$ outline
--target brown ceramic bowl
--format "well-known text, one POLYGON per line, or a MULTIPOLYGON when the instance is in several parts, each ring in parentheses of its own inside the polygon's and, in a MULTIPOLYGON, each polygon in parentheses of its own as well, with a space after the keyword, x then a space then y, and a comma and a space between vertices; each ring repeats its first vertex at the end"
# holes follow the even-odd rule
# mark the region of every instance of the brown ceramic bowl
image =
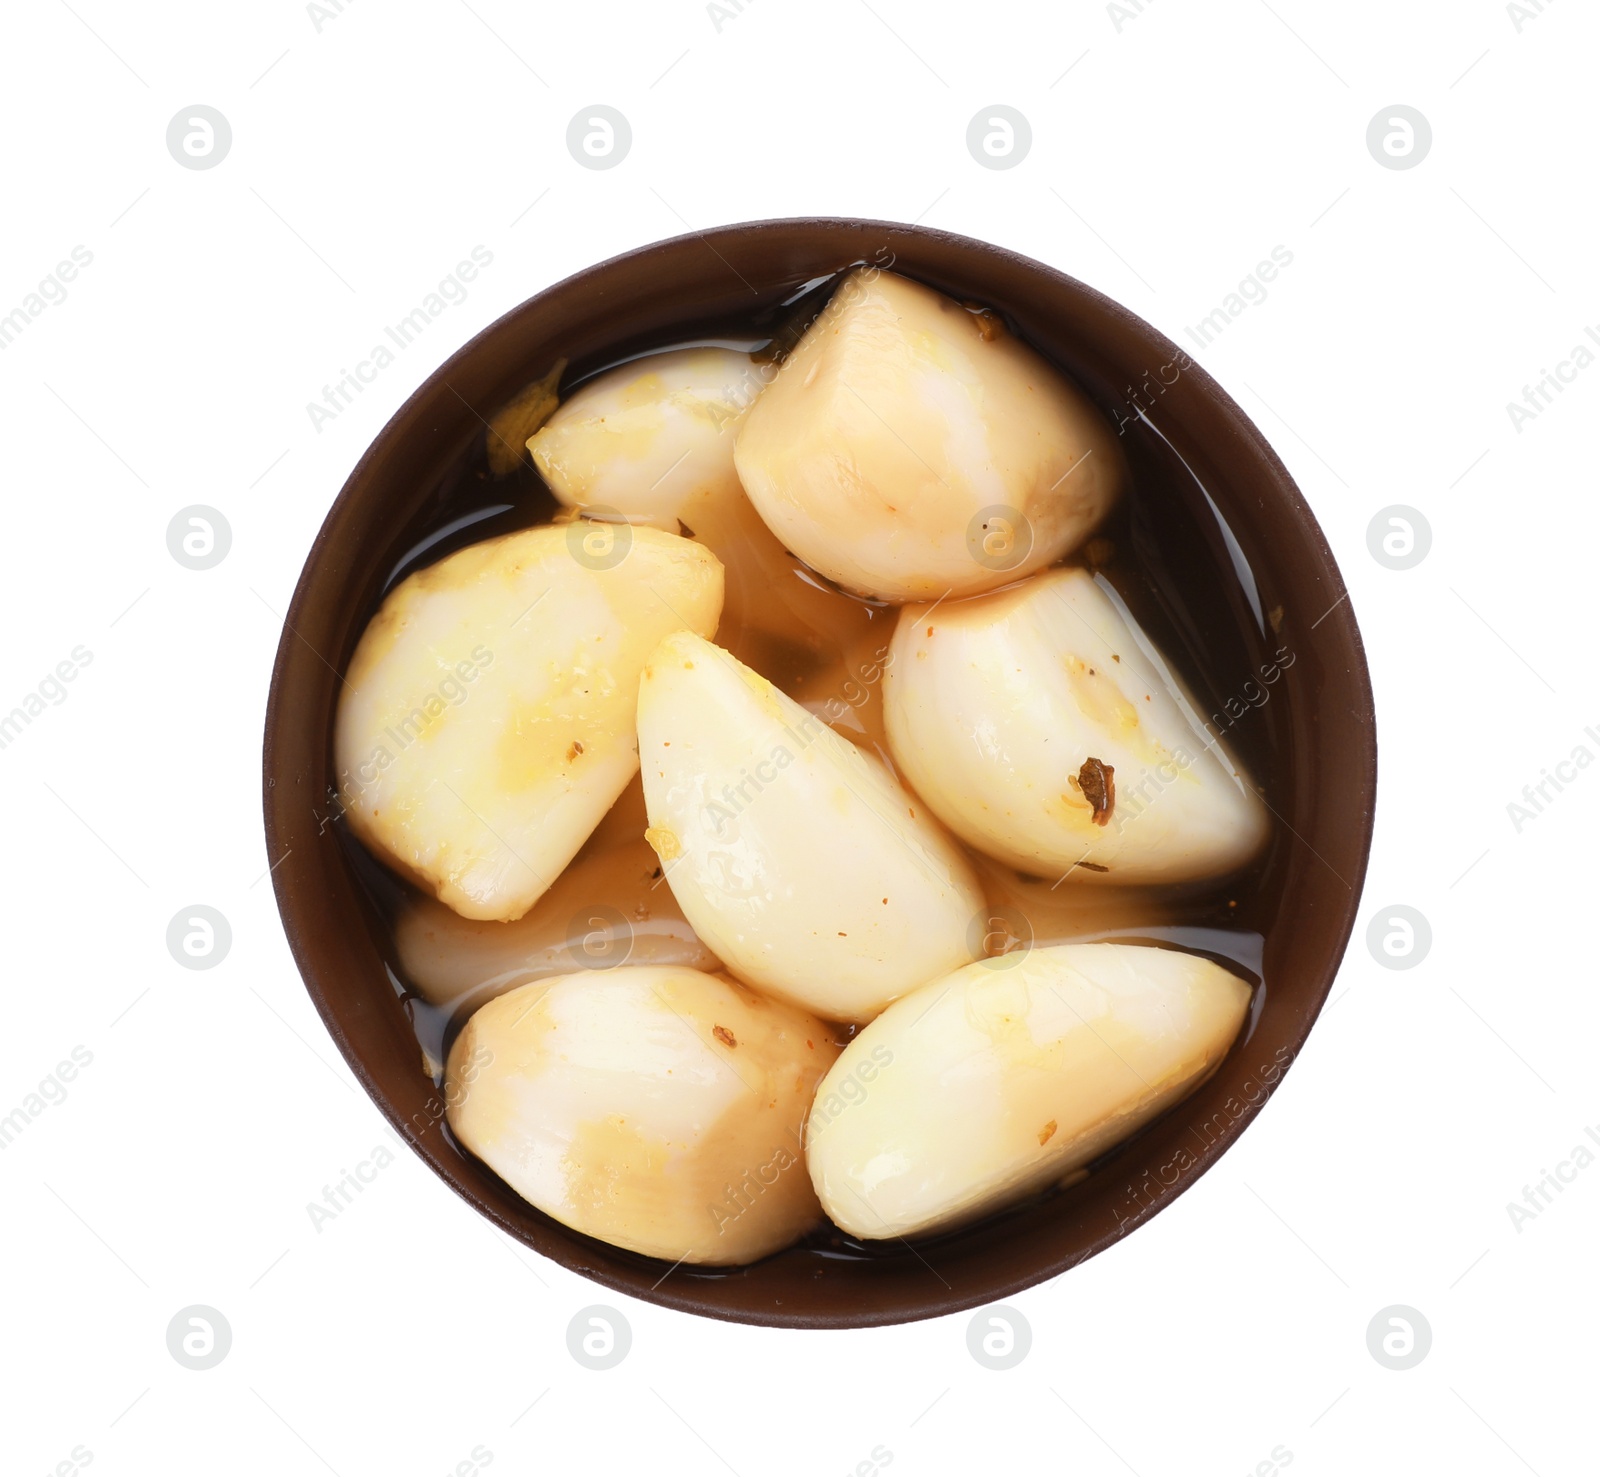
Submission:
POLYGON ((657 243, 584 271, 517 307, 460 350, 407 401, 356 466, 314 542, 288 614, 268 697, 264 748, 265 824, 279 908, 300 973, 335 1042, 382 1111, 442 1179, 512 1237, 609 1288, 685 1311, 760 1324, 820 1328, 880 1325, 955 1312, 1011 1296, 1101 1251, 1180 1195, 1248 1126, 1302 1045, 1326 997, 1351 931, 1370 845, 1376 777, 1373 701, 1358 628, 1327 543, 1286 469, 1230 396, 1156 330, 1096 291, 1039 263, 981 242, 925 228, 855 220, 797 219, 731 226, 657 243), (499 519, 439 537, 483 474, 485 419, 560 356, 571 362, 565 382, 647 349, 748 328, 812 279, 892 254, 894 268, 955 297, 985 303, 1079 383, 1123 429, 1136 480, 1131 520, 1123 529, 1217 715, 1245 692, 1250 711, 1230 733, 1281 821, 1268 861, 1243 887, 1234 926, 1263 933, 1260 985, 1246 1030, 1218 1073, 1188 1100, 1108 1155, 1082 1183, 941 1239, 863 1247, 825 1236, 741 1270, 670 1268, 577 1234, 532 1208, 449 1137, 438 1088, 424 1073, 406 1001, 386 968, 387 930, 354 844, 329 819, 334 783, 330 746, 340 675, 390 576, 469 540, 533 521, 526 484, 499 519), (1255 681, 1281 648, 1293 662, 1268 689, 1255 681))

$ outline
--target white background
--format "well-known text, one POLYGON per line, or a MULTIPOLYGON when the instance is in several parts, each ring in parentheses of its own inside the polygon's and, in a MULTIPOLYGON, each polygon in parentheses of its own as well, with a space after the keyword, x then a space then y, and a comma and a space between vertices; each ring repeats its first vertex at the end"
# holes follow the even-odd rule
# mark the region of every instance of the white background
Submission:
POLYGON ((1519 1229, 1505 1208, 1600 1125, 1592 929, 1600 767, 1587 769, 1519 832, 1506 807, 1600 726, 1593 646, 1597 365, 1519 432, 1505 408, 1600 322, 1593 195, 1598 17, 1576 0, 1519 23, 1497 2, 1152 0, 1118 18, 1088 0, 944 10, 903 0, 757 0, 717 21, 695 1, 525 8, 503 0, 366 0, 317 25, 301 5, 28 0, 5 8, 3 315, 80 244, 94 261, 0 353, 6 535, 0 711, 9 711, 80 644, 93 660, 0 755, 8 1010, 0 1116, 19 1106, 76 1046, 94 1060, 0 1152, 0 1466, 22 1475, 52 1471, 78 1446, 99 1473, 446 1474, 483 1447, 502 1471, 847 1474, 884 1447, 896 1472, 1243 1473, 1288 1453, 1297 1474, 1592 1472, 1599 1164, 1519 1229), (423 376, 476 331, 532 293, 612 253, 698 226, 811 212, 922 221, 1012 246, 1098 286, 1185 344, 1257 420, 1301 483, 1341 563, 1366 637, 1381 718, 1382 794, 1368 895, 1330 1006, 1287 1080, 1240 1144, 1169 1211, 1098 1259, 1016 1300, 1034 1335, 1021 1365, 994 1373, 968 1355, 967 1316, 883 1331, 807 1334, 716 1324, 621 1300, 504 1240, 405 1152, 320 1232, 305 1206, 389 1136, 322 1030, 288 956, 266 873, 257 774, 264 695, 282 614, 323 513, 365 445, 423 376), (480 243, 494 265, 335 421, 315 430, 305 408, 480 243), (568 1356, 566 1324, 592 1302, 620 1307, 634 1331, 628 1359, 600 1374, 568 1356), (624 111, 634 146, 614 170, 581 169, 565 148, 568 119, 594 102, 624 111), (180 969, 164 944, 169 918, 198 902, 227 915, 233 947, 212 971, 180 969), (1012 170, 981 169, 965 147, 968 120, 999 102, 1031 120, 1032 152, 1012 170), (1431 120, 1432 153, 1414 170, 1382 169, 1366 148, 1368 120, 1398 102, 1431 120), (198 102, 228 117, 233 148, 213 170, 180 169, 164 144, 169 119, 198 102), (222 509, 234 532, 228 558, 198 573, 168 555, 167 522, 195 502, 222 509), (1369 919, 1402 902, 1431 921, 1432 952, 1410 971, 1381 969, 1364 942, 1369 919), (227 1359, 195 1373, 167 1353, 168 1320, 190 1303, 220 1309, 234 1333, 227 1359), (1395 1373, 1368 1354, 1368 1321, 1391 1303, 1419 1309, 1434 1335, 1423 1363, 1395 1373), (1391 503, 1420 509, 1434 532, 1427 559, 1395 572, 1368 553, 1368 522, 1391 503), (1184 335, 1280 244, 1294 264, 1204 352, 1184 335))

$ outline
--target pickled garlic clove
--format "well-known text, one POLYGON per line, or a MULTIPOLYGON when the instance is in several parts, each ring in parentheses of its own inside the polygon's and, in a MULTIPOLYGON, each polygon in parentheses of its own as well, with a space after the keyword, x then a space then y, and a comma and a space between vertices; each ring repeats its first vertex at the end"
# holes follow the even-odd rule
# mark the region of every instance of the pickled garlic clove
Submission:
POLYGON ((676 532, 680 520, 695 528, 703 507, 740 492, 732 458, 736 429, 764 383, 761 370, 744 351, 705 347, 669 351, 632 360, 587 382, 553 413, 527 443, 535 465, 558 499, 568 507, 604 509, 610 515, 676 532))
POLYGON ((984 903, 970 865, 924 808, 897 783, 886 768, 720 648, 688 632, 667 637, 645 668, 638 705, 641 767, 652 841, 685 916, 699 937, 741 979, 836 1021, 868 1021, 893 998, 973 957, 972 926, 984 903))
POLYGON ((1052 563, 1085 539, 1113 504, 1126 480, 1126 464, 1111 426, 1081 391, 1024 344, 949 298, 900 276, 868 268, 851 273, 754 405, 739 431, 734 457, 741 481, 758 511, 786 547, 845 588, 895 602, 982 593, 1052 563))
POLYGON ((902 609, 885 682, 885 721, 892 752, 908 782, 940 818, 967 843, 1026 873, 1079 882, 1140 883, 1184 881, 1233 872, 1259 852, 1269 834, 1266 807, 1226 750, 1208 733, 1179 681, 1106 584, 1081 569, 1053 570, 981 599, 902 609))
POLYGON ((1044 948, 970 965, 897 1001, 852 1040, 819 1087, 808 1125, 806 1158, 824 1210, 840 1229, 867 1240, 950 1230, 1063 1180, 1190 1093, 1218 1066, 1240 1029, 1252 994, 1249 985, 1207 959, 1161 948, 1091 943, 1044 948))
POLYGON ((666 966, 588 971, 519 987, 477 1010, 451 1048, 445 1091, 450 1126, 462 1143, 530 1203, 576 1231, 667 1261, 726 1265, 750 1262, 790 1244, 818 1219, 820 1209, 803 1161, 802 1131, 817 1081, 837 1057, 838 1047, 824 1022, 720 976, 666 966))
POLYGON ((662 637, 688 623, 706 635, 715 630, 722 599, 722 567, 711 553, 690 541, 658 531, 582 523, 533 529, 470 546, 407 578, 391 592, 359 641, 343 683, 334 740, 341 801, 354 833, 382 859, 467 919, 515 920, 545 893, 638 770, 634 719, 640 670, 662 637))

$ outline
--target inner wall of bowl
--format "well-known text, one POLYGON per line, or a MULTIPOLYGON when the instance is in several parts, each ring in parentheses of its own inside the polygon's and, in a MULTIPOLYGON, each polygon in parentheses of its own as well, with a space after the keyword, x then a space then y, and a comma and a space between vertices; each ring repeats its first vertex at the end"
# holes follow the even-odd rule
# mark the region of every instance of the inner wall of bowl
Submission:
MULTIPOLYGON (((369 1090, 440 1174, 519 1239, 616 1289, 710 1315, 801 1326, 852 1326, 927 1316, 1003 1297, 1101 1249, 1182 1190, 1240 1130, 1287 1068, 1323 998, 1345 941, 1370 827, 1370 703, 1353 620, 1325 613, 1341 593, 1330 556, 1281 467, 1233 404, 1172 345, 1116 305, 1038 265, 960 237, 863 223, 809 222, 739 228, 662 244, 592 270, 517 309, 472 342, 418 391, 357 467, 315 545, 289 618, 304 643, 285 635, 268 723, 268 809, 275 854, 299 844, 313 857, 275 875, 292 944, 323 1017, 369 1090), (735 1271, 674 1270, 576 1235, 535 1211, 453 1143, 387 969, 388 934, 326 821, 336 680, 402 556, 439 529, 490 415, 560 356, 570 360, 566 382, 653 347, 748 327, 809 279, 869 260, 1002 311, 1042 353, 1068 371, 1125 433, 1138 491, 1141 471, 1175 492, 1173 508, 1137 503, 1127 529, 1178 611, 1186 667, 1219 713, 1277 648, 1293 652, 1293 667, 1229 739, 1265 785, 1282 822, 1260 903, 1298 924, 1267 931, 1267 995, 1222 1070, 1194 1097, 1111 1155, 1088 1182, 962 1233, 861 1258, 799 1249, 735 1271), (1185 518, 1187 555, 1151 518, 1185 518)), ((501 529, 499 520, 440 541, 418 563, 501 529)), ((536 520, 519 506, 508 527, 536 520)))

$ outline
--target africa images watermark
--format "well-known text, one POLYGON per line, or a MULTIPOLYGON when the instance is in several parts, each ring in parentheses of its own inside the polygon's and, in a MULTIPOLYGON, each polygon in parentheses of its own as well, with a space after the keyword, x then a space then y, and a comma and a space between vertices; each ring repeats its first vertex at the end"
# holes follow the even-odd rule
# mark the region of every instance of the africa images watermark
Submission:
POLYGON ((316 33, 321 34, 325 25, 338 18, 355 3, 355 0, 323 0, 323 4, 316 0, 312 0, 306 6, 307 15, 316 33))
POLYGON ((1509 801, 1505 810, 1516 834, 1520 834, 1525 826, 1541 816, 1559 797, 1566 787, 1579 779, 1583 771, 1595 762, 1596 749, 1600 749, 1600 731, 1591 726, 1584 729, 1584 736, 1594 744, 1594 749, 1581 742, 1575 745, 1567 757, 1541 770, 1542 779, 1524 786, 1520 800, 1509 801))
POLYGON ((880 1073, 894 1062, 894 1053, 885 1043, 877 1043, 866 1058, 858 1062, 850 1073, 841 1080, 830 1085, 826 1096, 818 1096, 808 1115, 808 1133, 814 1136, 824 1131, 848 1109, 864 1101, 880 1073))
MULTIPOLYGON (((1141 768, 1137 781, 1119 779, 1117 783, 1117 803, 1113 811, 1112 822, 1119 834, 1140 817, 1149 806, 1195 763, 1198 757, 1181 744, 1153 768, 1141 768)), ((1226 732, 1251 711, 1264 706, 1271 696, 1270 688, 1297 659, 1288 646, 1279 646, 1270 661, 1258 665, 1259 681, 1254 678, 1247 680, 1238 693, 1230 697, 1204 726, 1211 736, 1203 751, 1214 749, 1226 732)))
POLYGON ((1111 0, 1105 5, 1107 15, 1116 33, 1120 35, 1126 25, 1139 18, 1154 4, 1156 0, 1123 0, 1123 4, 1115 0, 1111 0))
POLYGON ((1125 392, 1125 403, 1114 408, 1112 413, 1119 436, 1125 434, 1127 428, 1153 410, 1161 396, 1178 383, 1182 373, 1193 367, 1194 362, 1186 352, 1180 349, 1173 359, 1151 371, 1146 371, 1141 377, 1137 387, 1130 383, 1125 392))
POLYGON ((313 1229, 320 1235, 325 1224, 336 1219, 366 1187, 375 1181, 379 1172, 395 1162, 395 1156, 387 1146, 378 1145, 371 1152, 370 1157, 359 1162, 352 1172, 341 1167, 340 1176, 332 1186, 324 1185, 321 1202, 307 1202, 306 1209, 313 1229))
POLYGON ((441 1092, 431 1093, 422 1110, 413 1114, 404 1127, 405 1134, 418 1142, 431 1130, 445 1120, 450 1109, 458 1106, 466 1098, 468 1089, 484 1069, 494 1063, 494 1053, 486 1046, 478 1045, 471 1056, 450 1074, 441 1092))
POLYGON ((380 742, 355 770, 342 776, 340 789, 329 797, 329 815, 319 818, 319 835, 334 820, 345 814, 360 795, 377 783, 399 755, 418 741, 449 708, 462 706, 469 695, 469 687, 494 661, 494 653, 480 643, 438 682, 432 690, 406 714, 383 731, 388 743, 380 742))
POLYGON ((1269 284, 1294 262, 1293 252, 1286 246, 1281 244, 1272 248, 1268 259, 1261 260, 1252 272, 1239 282, 1235 291, 1227 293, 1218 307, 1214 309, 1193 328, 1185 327, 1185 332, 1203 349, 1249 309, 1264 303, 1269 295, 1269 284))
POLYGON ((1555 2, 1554 0, 1516 0, 1508 0, 1506 7, 1507 14, 1517 34, 1521 34, 1526 23, 1539 19, 1544 15, 1555 2))
POLYGON ((49 1107, 58 1106, 67 1099, 70 1084, 76 1080, 80 1072, 94 1062, 93 1053, 86 1046, 78 1045, 37 1084, 37 1088, 25 1094, 20 1103, 0 1120, 0 1150, 7 1149, 22 1132, 49 1107))
POLYGON ((1534 1220, 1553 1204, 1555 1197, 1576 1180, 1579 1174, 1595 1163, 1600 1145, 1600 1126, 1586 1125, 1582 1131, 1595 1147, 1582 1143, 1577 1144, 1566 1157, 1558 1161, 1553 1171, 1541 1167, 1540 1178, 1531 1186, 1524 1186, 1521 1202, 1507 1202, 1506 1209, 1512 1225, 1519 1235, 1525 1224, 1534 1220))
POLYGON ((53 271, 40 280, 35 289, 24 295, 18 306, 0 316, 0 351, 8 349, 14 340, 50 307, 60 306, 68 297, 68 285, 95 260, 93 254, 87 247, 80 244, 72 249, 68 257, 59 261, 53 271))
MULTIPOLYGON (((832 1083, 825 1097, 819 1095, 811 1107, 801 1138, 821 1132, 850 1107, 865 1100, 870 1087, 881 1071, 894 1061, 893 1051, 885 1044, 880 1043, 840 1081, 832 1083)), ((726 1184, 722 1201, 708 1208, 719 1235, 755 1204, 764 1190, 776 1184, 782 1173, 804 1163, 802 1155, 781 1145, 772 1152, 765 1164, 752 1171, 747 1171, 739 1182, 726 1184)))
POLYGON ((845 681, 838 696, 830 698, 798 724, 783 726, 784 739, 774 743, 766 758, 757 762, 753 770, 742 768, 739 784, 725 784, 719 797, 706 804, 702 815, 709 833, 726 839, 728 826, 820 736, 852 710, 867 703, 873 690, 893 661, 888 645, 875 649, 872 660, 859 666, 845 681))
MULTIPOLYGON (((1596 362, 1595 350, 1580 342, 1573 347, 1567 358, 1558 362, 1554 371, 1541 367, 1540 378, 1531 385, 1524 385, 1521 402, 1507 402, 1506 410, 1513 428, 1520 436, 1526 424, 1533 421, 1554 405, 1555 399, 1577 380, 1578 376, 1596 362)), ((1599 348, 1600 333, 1595 326, 1585 325, 1582 332, 1599 348)))
POLYGON ((781 1146, 773 1151, 766 1163, 753 1170, 747 1170, 739 1182, 725 1185, 723 1201, 708 1207, 718 1234, 725 1234, 726 1229, 756 1204, 764 1191, 777 1183, 783 1173, 801 1163, 800 1157, 788 1148, 781 1146))
POLYGON ((47 706, 59 706, 66 701, 69 694, 66 684, 73 682, 94 660, 94 653, 81 643, 72 649, 68 657, 61 660, 8 713, 0 714, 0 750, 10 747, 31 724, 46 712, 47 706))
MULTIPOLYGON (((835 320, 863 294, 865 287, 894 265, 896 254, 886 246, 879 246, 870 262, 864 260, 842 269, 842 273, 850 274, 829 299, 806 329, 806 333, 835 320)), ((738 383, 724 388, 724 404, 707 405, 707 413, 718 428, 743 413, 763 388, 775 378, 782 366, 782 356, 761 359, 741 375, 738 383)))
MULTIPOLYGON (((1279 1047, 1271 1060, 1247 1075, 1239 1087, 1226 1098, 1221 1108, 1205 1121, 1189 1128, 1205 1150, 1222 1141, 1254 1105, 1262 1101, 1293 1063, 1294 1049, 1285 1044, 1279 1047)), ((1186 1174, 1198 1169, 1201 1161, 1186 1147, 1180 1147, 1166 1162, 1153 1169, 1148 1168, 1125 1186, 1122 1204, 1113 1209, 1119 1225, 1147 1211, 1186 1174)))
POLYGON ((383 333, 394 346, 380 342, 352 371, 341 367, 338 379, 330 386, 324 386, 322 400, 307 402, 306 409, 312 425, 318 434, 347 407, 388 367, 449 307, 460 307, 467 299, 470 285, 496 258, 483 244, 471 248, 470 259, 459 261, 453 271, 437 283, 436 290, 426 293, 420 303, 394 325, 385 326, 383 333))
POLYGON ((726 0, 726 3, 718 3, 718 0, 712 0, 706 7, 707 15, 716 33, 720 34, 724 25, 744 12, 753 0, 726 0))
MULTIPOLYGON (((1237 286, 1237 290, 1226 295, 1221 304, 1192 328, 1186 327, 1185 332, 1202 348, 1206 347, 1249 308, 1265 302, 1269 286, 1295 259, 1287 246, 1277 245, 1237 286)), ((1151 411, 1161 397, 1179 381, 1183 372, 1193 367, 1193 360, 1181 348, 1172 360, 1143 374, 1137 387, 1130 383, 1125 392, 1125 403, 1112 411, 1119 435, 1124 434, 1128 426, 1151 411)))

